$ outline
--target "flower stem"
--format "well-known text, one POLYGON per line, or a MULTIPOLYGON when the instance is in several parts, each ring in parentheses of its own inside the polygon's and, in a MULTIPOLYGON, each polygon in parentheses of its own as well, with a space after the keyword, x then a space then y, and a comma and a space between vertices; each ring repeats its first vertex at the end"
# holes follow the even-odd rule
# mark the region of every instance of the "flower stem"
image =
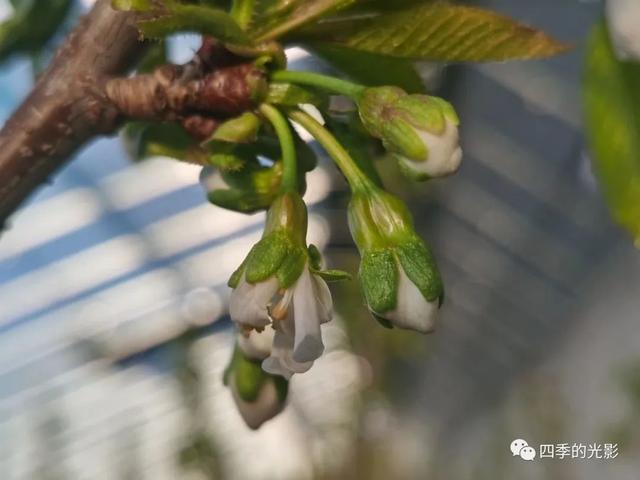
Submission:
POLYGON ((334 77, 316 73, 308 72, 285 70, 280 70, 273 73, 271 76, 272 81, 290 83, 316 87, 329 91, 333 93, 348 96, 355 100, 359 98, 366 87, 358 84, 334 77))
POLYGON ((346 178, 352 190, 352 191, 370 190, 375 185, 359 167, 342 145, 338 141, 327 129, 307 113, 300 110, 291 110, 288 114, 291 120, 299 124, 309 132, 323 147, 335 162, 346 178))
POLYGON ((282 192, 298 191, 297 166, 297 161, 294 141, 291 128, 285 116, 277 109, 267 103, 260 105, 259 110, 273 126, 279 139, 281 149, 283 166, 283 173, 281 187, 282 192))

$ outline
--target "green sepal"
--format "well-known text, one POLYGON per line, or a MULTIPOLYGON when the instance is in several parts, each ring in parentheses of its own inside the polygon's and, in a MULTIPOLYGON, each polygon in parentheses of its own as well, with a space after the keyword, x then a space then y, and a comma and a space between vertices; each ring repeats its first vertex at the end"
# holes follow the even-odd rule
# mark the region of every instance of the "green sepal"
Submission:
POLYGON ((430 250, 421 239, 416 237, 399 245, 395 251, 401 266, 409 279, 413 282, 423 295, 427 301, 432 302, 438 299, 442 299, 444 289, 440 274, 434 257, 430 250))
POLYGON ((310 268, 313 274, 317 275, 328 282, 347 280, 351 280, 351 275, 344 271, 334 269, 322 270, 322 258, 320 252, 316 246, 312 244, 310 244, 307 249, 310 268))
POLYGON ((220 189, 212 191, 208 195, 209 202, 217 206, 228 210, 246 214, 250 214, 267 209, 273 200, 272 196, 264 194, 232 188, 233 189, 220 189))
POLYGON ((286 289, 293 285, 301 275, 308 259, 305 248, 297 245, 291 244, 286 255, 277 272, 277 276, 280 287, 286 289))
POLYGON ((285 233, 281 231, 274 231, 264 236, 259 242, 254 245, 249 254, 247 260, 245 276, 248 282, 254 284, 265 280, 274 275, 281 265, 289 252, 289 242, 285 233))
POLYGON ((397 293, 398 275, 396 261, 390 248, 380 250, 365 251, 360 265, 359 274, 365 298, 370 309, 378 314, 382 314, 395 308, 397 300, 397 293))
POLYGON ((307 249, 309 258, 310 266, 313 270, 317 271, 321 270, 322 266, 322 257, 320 252, 318 248, 314 244, 310 244, 307 249))
POLYGON ((218 188, 208 193, 208 198, 211 203, 226 209, 243 213, 252 213, 269 208, 279 193, 282 175, 282 167, 281 162, 277 162, 271 167, 261 166, 256 160, 250 160, 238 170, 219 171, 222 180, 229 188, 218 188))
POLYGON ((429 98, 439 104, 442 111, 443 115, 455 125, 457 126, 461 123, 458 115, 455 109, 452 104, 443 99, 439 97, 432 97, 429 98))
POLYGON ((413 181, 423 182, 428 180, 432 178, 426 173, 418 170, 413 167, 412 164, 414 161, 400 155, 396 154, 391 154, 397 161, 400 172, 407 178, 413 181))
POLYGON ((424 142, 417 133, 415 128, 406 120, 402 118, 396 117, 384 123, 382 127, 382 137, 385 148, 392 152, 400 154, 403 156, 416 161, 426 161, 428 158, 428 149, 424 142))
POLYGON ((248 259, 248 255, 243 261, 239 267, 233 272, 228 281, 227 284, 229 287, 235 289, 240 282, 244 274, 246 268, 246 264, 248 259))
POLYGON ((209 139, 204 142, 202 146, 215 148, 218 142, 227 143, 250 143, 257 140, 257 135, 261 125, 260 118, 252 112, 246 112, 241 115, 225 122, 220 125, 209 139))
POLYGON ((288 394, 289 381, 283 377, 279 375, 268 375, 274 383, 278 397, 279 403, 283 404, 286 402, 288 394))
POLYGON ((379 188, 373 187, 365 191, 354 193, 348 207, 348 217, 349 227, 353 238, 362 254, 366 251, 392 247, 414 234, 412 216, 403 201, 379 188))
POLYGON ((248 161, 239 171, 222 171, 221 175, 226 184, 233 188, 245 190, 264 194, 277 193, 282 173, 282 166, 280 162, 275 163, 272 167, 261 166, 256 160, 248 161))
POLYGON ((248 358, 236 344, 230 361, 223 374, 223 381, 224 385, 228 386, 233 382, 239 397, 244 401, 251 403, 257 400, 261 391, 267 382, 272 381, 276 389, 279 402, 283 405, 287 399, 289 382, 283 377, 266 373, 261 367, 261 361, 255 360, 248 358))
POLYGON ((351 280, 352 276, 347 272, 341 270, 333 269, 326 270, 314 270, 313 273, 317 275, 327 282, 335 282, 340 281, 351 280))
POLYGON ((228 151, 222 151, 209 155, 206 160, 208 165, 214 166, 223 171, 239 171, 243 168, 247 161, 246 157, 231 149, 228 151))
POLYGON ((373 312, 371 312, 372 315, 375 320, 383 327, 387 329, 394 329, 394 326, 392 322, 380 316, 373 312))
POLYGON ((238 396, 243 400, 247 402, 252 402, 256 401, 265 382, 268 380, 269 375, 261 369, 261 362, 247 358, 242 352, 240 348, 236 345, 232 359, 223 376, 223 382, 227 385, 233 380, 238 396))
POLYGON ((300 194, 296 192, 286 192, 277 196, 268 211, 264 230, 265 236, 274 233, 279 233, 288 242, 302 246, 306 246, 306 238, 308 222, 308 215, 306 206, 300 194))
POLYGON ((316 106, 321 106, 326 105, 328 101, 327 96, 314 90, 287 83, 270 83, 269 90, 265 102, 275 105, 294 107, 300 104, 312 104, 316 106))
POLYGON ((394 110, 413 126, 419 129, 426 130, 432 133, 439 135, 443 133, 446 127, 446 123, 444 113, 439 102, 432 100, 435 98, 424 95, 411 95, 398 99, 394 104, 394 110))
POLYGON ((375 137, 382 138, 382 129, 386 121, 385 114, 385 110, 392 106, 393 103, 400 98, 407 95, 405 91, 397 87, 387 86, 389 87, 375 87, 365 89, 358 102, 358 106, 360 117, 364 126, 369 133, 375 137))

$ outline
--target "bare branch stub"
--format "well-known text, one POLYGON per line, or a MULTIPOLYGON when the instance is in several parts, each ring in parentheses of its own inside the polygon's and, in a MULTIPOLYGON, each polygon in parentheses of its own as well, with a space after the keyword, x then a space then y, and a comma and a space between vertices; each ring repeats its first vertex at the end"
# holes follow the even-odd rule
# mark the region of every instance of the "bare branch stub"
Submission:
POLYGON ((263 71, 248 62, 216 69, 211 72, 203 72, 199 79, 190 74, 185 76, 186 67, 174 65, 164 65, 156 69, 153 73, 127 78, 117 78, 106 82, 105 93, 108 99, 121 114, 130 119, 179 121, 193 115, 207 116, 213 119, 224 119, 253 108, 255 101, 262 96, 266 89, 266 83, 263 71))

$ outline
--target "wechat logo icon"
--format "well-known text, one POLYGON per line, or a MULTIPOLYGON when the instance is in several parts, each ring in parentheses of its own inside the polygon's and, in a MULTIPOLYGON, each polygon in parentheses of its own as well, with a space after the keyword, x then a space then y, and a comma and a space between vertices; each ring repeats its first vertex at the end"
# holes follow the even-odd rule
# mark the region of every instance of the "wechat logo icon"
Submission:
POLYGON ((516 439, 511 442, 510 449, 513 456, 521 456, 519 457, 526 461, 531 461, 535 459, 536 455, 536 450, 528 445, 527 441, 520 439, 516 439))

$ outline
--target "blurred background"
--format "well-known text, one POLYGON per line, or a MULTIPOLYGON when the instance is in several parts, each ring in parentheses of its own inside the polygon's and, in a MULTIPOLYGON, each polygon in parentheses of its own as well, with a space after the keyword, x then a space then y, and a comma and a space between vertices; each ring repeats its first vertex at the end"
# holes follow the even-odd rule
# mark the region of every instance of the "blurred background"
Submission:
MULTIPOLYGON (((433 247, 448 290, 440 329, 431 337, 381 328, 367 313, 356 281, 332 286, 337 316, 323 331, 328 350, 308 374, 294 376, 288 409, 255 433, 245 426, 220 378, 232 352, 233 330, 227 315, 227 278, 261 234, 263 215, 244 216, 209 205, 198 183, 199 168, 162 158, 131 163, 119 138, 97 141, 70 163, 17 214, 0 238, 0 480, 351 479, 639 479, 640 452, 640 257, 629 237, 613 225, 592 174, 581 126, 581 76, 586 36, 603 9, 601 2, 582 0, 498 0, 473 2, 507 13, 575 45, 571 53, 548 61, 422 69, 433 90, 454 103, 461 117, 465 161, 459 174, 443 183, 409 184, 389 166, 381 165, 387 187, 407 200, 421 234, 433 247), (531 444, 618 444, 616 459, 542 459, 529 463, 511 455, 508 445, 518 437, 531 444)), ((347 187, 326 159, 310 177, 306 199, 311 209, 310 241, 322 248, 330 266, 356 273, 358 258, 346 227, 347 187)), ((33 62, 17 56, 0 68, 0 124, 32 88, 33 62)), ((200 43, 196 35, 171 40, 172 60, 186 63, 200 43)), ((323 68, 300 49, 287 52, 295 68, 323 68)), ((0 0, 0 18, 11 14, 11 3, 0 0)), ((92 2, 84 0, 74 7, 77 15, 92 2)))

